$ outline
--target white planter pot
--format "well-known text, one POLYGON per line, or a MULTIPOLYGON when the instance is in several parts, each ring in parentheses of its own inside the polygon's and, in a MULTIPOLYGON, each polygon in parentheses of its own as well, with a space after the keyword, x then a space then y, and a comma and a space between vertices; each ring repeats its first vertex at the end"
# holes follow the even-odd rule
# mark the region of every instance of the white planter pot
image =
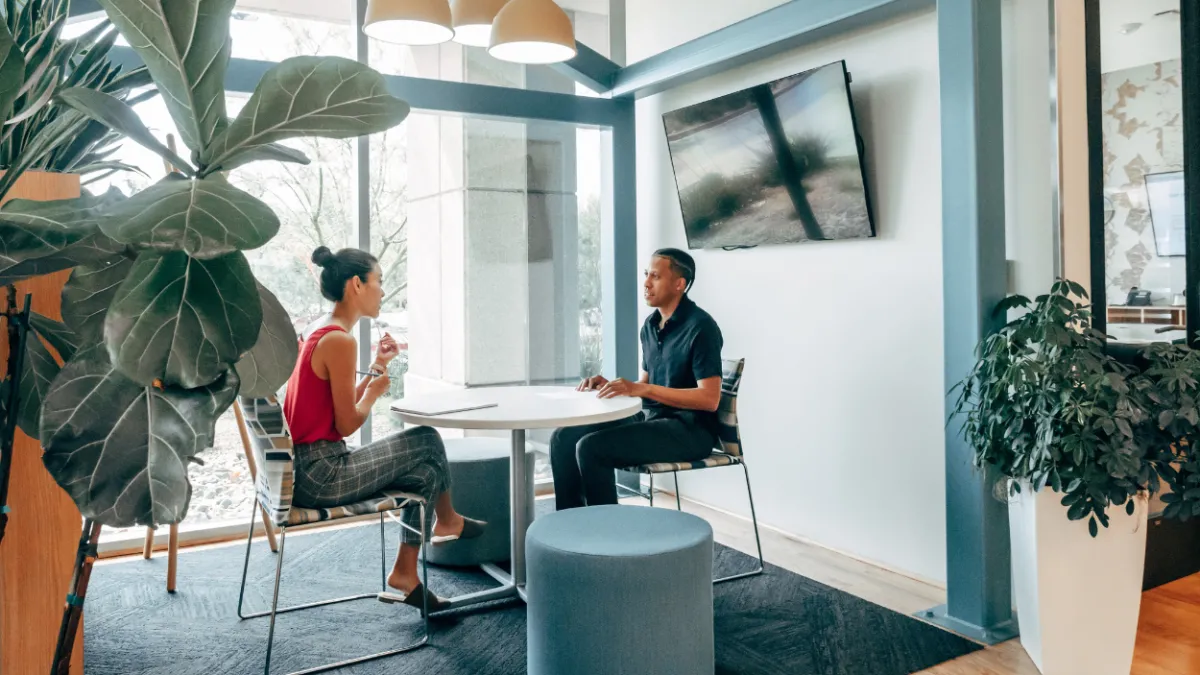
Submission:
POLYGON ((1014 582, 1021 643, 1043 675, 1129 675, 1132 664, 1140 607, 1147 530, 1148 506, 1146 496, 1136 497, 1134 515, 1127 514, 1124 507, 1109 507, 1109 528, 1100 527, 1099 537, 1091 538, 1087 519, 1071 522, 1061 501, 1062 495, 1047 488, 1036 494, 1026 482, 1019 494, 1009 498, 1009 513, 1014 582))

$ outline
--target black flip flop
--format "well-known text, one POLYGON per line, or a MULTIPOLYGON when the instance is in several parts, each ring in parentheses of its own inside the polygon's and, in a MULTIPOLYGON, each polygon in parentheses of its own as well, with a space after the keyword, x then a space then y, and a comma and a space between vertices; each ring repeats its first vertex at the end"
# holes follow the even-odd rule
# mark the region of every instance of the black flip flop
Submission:
POLYGON ((436 545, 448 543, 453 541, 474 539, 480 537, 486 530, 487 523, 464 516, 464 524, 462 532, 456 535, 439 536, 435 536, 430 539, 431 544, 436 545))
POLYGON ((449 602, 439 597, 425 588, 420 582, 412 591, 405 595, 392 592, 380 592, 377 597, 379 601, 390 604, 404 604, 415 608, 419 611, 424 612, 422 595, 428 595, 428 609, 431 614, 449 608, 449 602))

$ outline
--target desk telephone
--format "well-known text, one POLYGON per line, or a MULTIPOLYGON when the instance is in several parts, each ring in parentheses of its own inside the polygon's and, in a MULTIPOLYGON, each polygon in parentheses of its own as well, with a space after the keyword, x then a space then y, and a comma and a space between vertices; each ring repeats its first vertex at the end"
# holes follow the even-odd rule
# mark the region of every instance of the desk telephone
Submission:
POLYGON ((1151 292, 1147 290, 1140 290, 1136 287, 1132 287, 1128 294, 1126 306, 1151 306, 1151 292))

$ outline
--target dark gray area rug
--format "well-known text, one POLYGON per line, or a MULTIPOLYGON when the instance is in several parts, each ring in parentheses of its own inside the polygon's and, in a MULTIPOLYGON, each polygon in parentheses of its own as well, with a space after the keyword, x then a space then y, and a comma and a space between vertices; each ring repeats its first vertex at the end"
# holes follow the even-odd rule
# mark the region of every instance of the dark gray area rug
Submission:
MULTIPOLYGON (((178 591, 173 596, 165 591, 166 557, 96 566, 91 581, 85 611, 85 675, 246 675, 262 672, 269 619, 238 620, 236 608, 245 545, 179 554, 178 591)), ((715 587, 716 671, 719 675, 905 675, 977 650, 979 646, 943 630, 770 565, 766 574, 715 587)), ((525 607, 511 600, 489 609, 469 608, 433 624, 431 647, 338 671, 347 674, 517 675, 526 672, 525 607)), ((363 600, 280 615, 277 621, 272 673, 284 673, 405 644, 417 637, 420 621, 411 608, 363 600)), ((291 536, 287 541, 280 605, 379 590, 381 578, 379 529, 377 525, 291 536)), ((247 587, 247 610, 269 607, 276 560, 264 543, 255 542, 247 587)), ((431 588, 443 596, 490 588, 495 583, 481 572, 431 568, 431 588)), ((740 553, 718 545, 714 563, 720 575, 750 569, 755 561, 740 553)), ((398 541, 398 526, 388 523, 387 553, 389 565, 398 541)), ((627 673, 642 675, 633 662, 627 673)))

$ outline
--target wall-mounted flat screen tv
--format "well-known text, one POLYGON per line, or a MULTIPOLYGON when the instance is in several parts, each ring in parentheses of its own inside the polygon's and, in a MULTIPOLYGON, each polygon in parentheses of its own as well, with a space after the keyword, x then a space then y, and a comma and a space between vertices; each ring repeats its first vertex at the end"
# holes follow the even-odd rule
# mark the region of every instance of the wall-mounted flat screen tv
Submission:
POLYGON ((689 249, 737 247, 871 237, 876 236, 866 184, 862 151, 849 92, 849 79, 844 60, 664 114, 663 118, 689 249))

